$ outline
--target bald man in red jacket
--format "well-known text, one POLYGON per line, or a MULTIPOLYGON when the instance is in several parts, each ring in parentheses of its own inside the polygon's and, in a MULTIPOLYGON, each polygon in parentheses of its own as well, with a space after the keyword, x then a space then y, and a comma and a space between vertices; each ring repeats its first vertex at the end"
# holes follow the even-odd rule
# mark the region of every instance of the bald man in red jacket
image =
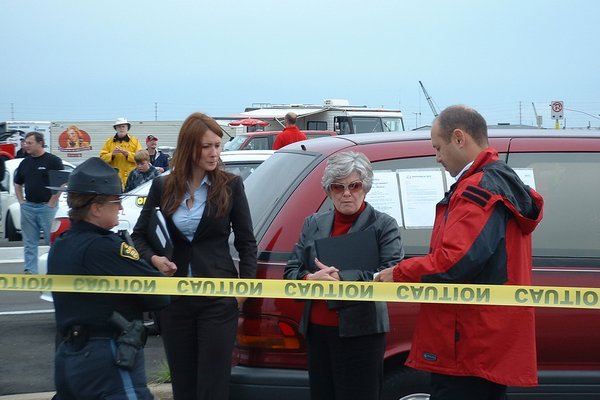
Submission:
POLYGON ((277 137, 273 145, 273 150, 277 150, 289 144, 307 139, 306 135, 296 126, 297 115, 292 112, 288 112, 284 118, 286 127, 277 137))

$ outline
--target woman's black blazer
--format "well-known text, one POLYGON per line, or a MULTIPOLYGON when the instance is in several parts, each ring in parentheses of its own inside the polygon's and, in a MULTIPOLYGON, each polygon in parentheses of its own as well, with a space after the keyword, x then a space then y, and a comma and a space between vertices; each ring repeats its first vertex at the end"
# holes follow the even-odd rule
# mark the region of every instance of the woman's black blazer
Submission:
MULTIPOLYGON (((255 278, 257 266, 257 247, 254 235, 248 202, 245 194, 242 179, 235 175, 227 185, 231 193, 229 208, 223 217, 216 217, 213 209, 207 204, 192 241, 188 240, 173 223, 172 215, 164 215, 174 248, 172 261, 178 266, 175 276, 189 276, 188 269, 191 264, 192 277, 225 278, 255 278), (229 239, 232 229, 234 234, 234 245, 239 255, 239 272, 235 266, 230 252, 229 239)), ((150 262, 151 257, 156 254, 149 244, 146 234, 152 210, 160 205, 166 175, 154 179, 141 213, 133 231, 132 238, 141 257, 150 262)))

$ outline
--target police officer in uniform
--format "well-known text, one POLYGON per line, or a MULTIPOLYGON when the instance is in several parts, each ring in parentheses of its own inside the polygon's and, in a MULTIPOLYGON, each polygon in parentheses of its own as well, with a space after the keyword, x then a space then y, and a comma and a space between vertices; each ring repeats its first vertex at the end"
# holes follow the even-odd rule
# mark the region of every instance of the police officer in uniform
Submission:
MULTIPOLYGON (((146 383, 143 349, 144 342, 142 316, 144 311, 164 308, 169 302, 169 296, 149 295, 53 292, 55 315, 58 333, 62 339, 57 348, 55 359, 55 383, 57 391, 56 398, 62 400, 110 399, 114 400, 153 399, 146 383)), ((63 275, 128 276, 164 276, 159 271, 141 260, 136 249, 110 230, 118 224, 118 214, 121 209, 122 184, 115 170, 99 158, 93 157, 81 164, 71 173, 66 188, 50 188, 67 191, 71 228, 60 236, 50 249, 48 260, 48 274, 63 275)))

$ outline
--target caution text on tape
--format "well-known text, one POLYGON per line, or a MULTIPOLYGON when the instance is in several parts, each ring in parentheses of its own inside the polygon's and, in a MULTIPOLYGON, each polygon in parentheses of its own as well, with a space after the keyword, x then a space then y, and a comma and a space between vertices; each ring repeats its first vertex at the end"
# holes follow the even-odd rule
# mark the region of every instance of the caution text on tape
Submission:
POLYGON ((254 297, 301 299, 406 302, 489 305, 498 305, 600 309, 600 288, 554 287, 499 285, 476 285, 354 282, 295 281, 268 279, 224 279, 163 277, 101 276, 47 275, 0 274, 0 290, 9 291, 38 291, 96 293, 174 295, 187 296, 254 297))

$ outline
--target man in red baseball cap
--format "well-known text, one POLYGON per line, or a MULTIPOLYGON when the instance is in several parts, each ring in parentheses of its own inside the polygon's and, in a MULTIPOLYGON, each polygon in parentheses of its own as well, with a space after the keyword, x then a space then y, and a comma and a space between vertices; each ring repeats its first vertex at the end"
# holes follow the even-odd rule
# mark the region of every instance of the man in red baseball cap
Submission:
POLYGON ((148 135, 146 138, 146 145, 148 153, 150 156, 150 163, 162 173, 163 172, 169 169, 169 157, 167 154, 163 153, 157 149, 158 138, 153 135, 148 135))

